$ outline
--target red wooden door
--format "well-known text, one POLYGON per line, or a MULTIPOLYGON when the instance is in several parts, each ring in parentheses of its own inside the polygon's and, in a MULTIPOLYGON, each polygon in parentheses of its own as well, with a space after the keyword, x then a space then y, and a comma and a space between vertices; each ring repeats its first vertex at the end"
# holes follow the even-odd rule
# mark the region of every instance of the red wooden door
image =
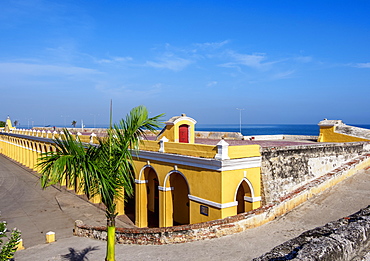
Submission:
POLYGON ((189 131, 188 133, 189 126, 185 124, 184 124, 180 126, 179 127, 179 142, 182 143, 189 143, 189 131))

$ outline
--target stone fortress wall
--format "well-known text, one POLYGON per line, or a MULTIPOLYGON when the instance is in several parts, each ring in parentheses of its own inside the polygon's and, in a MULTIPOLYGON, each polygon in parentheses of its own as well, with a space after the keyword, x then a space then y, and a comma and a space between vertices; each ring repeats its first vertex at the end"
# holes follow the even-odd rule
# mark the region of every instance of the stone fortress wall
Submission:
POLYGON ((286 260, 331 260, 336 261, 359 260, 370 260, 370 254, 369 250, 370 246, 370 204, 369 206, 351 215, 329 223, 323 226, 304 232, 299 236, 288 241, 274 248, 269 252, 257 258, 252 261, 286 260))
POLYGON ((370 147, 368 143, 360 142, 352 143, 325 143, 310 145, 306 145, 283 147, 273 147, 261 148, 262 161, 261 172, 261 176, 263 205, 271 203, 276 199, 282 197, 309 182, 327 173, 336 168, 341 166, 352 159, 370 151, 370 147))
MULTIPOLYGON (((340 121, 325 121, 319 123, 321 129, 319 139, 319 143, 294 146, 270 147, 261 147, 261 153, 262 157, 261 178, 263 204, 260 208, 244 213, 222 219, 205 222, 174 227, 123 229, 117 230, 117 242, 122 243, 147 244, 164 244, 186 242, 222 236, 242 231, 246 229, 264 224, 285 213, 314 196, 333 186, 339 182, 352 175, 359 170, 370 166, 369 137, 370 130, 360 129, 345 125, 340 121)), ((77 222, 74 234, 81 236, 104 239, 106 235, 105 228, 92 227, 77 222)), ((278 139, 288 139, 288 135, 279 135, 278 139)), ((267 138, 255 136, 255 140, 267 138)), ((301 136, 294 139, 303 139, 301 136)), ((211 135, 205 133, 202 135, 211 135)))

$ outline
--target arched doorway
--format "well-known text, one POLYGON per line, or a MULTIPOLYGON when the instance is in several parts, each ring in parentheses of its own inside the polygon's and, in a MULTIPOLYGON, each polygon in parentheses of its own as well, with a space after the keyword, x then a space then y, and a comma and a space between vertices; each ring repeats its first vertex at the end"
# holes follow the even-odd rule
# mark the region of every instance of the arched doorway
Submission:
POLYGON ((189 125, 185 124, 179 126, 179 142, 182 143, 189 143, 189 125))
POLYGON ((159 183, 157 175, 155 171, 151 168, 146 168, 144 174, 145 172, 145 180, 147 180, 146 188, 147 190, 147 203, 148 227, 158 227, 159 225, 159 188, 158 190, 159 183))
POLYGON ((189 216, 190 211, 189 210, 189 200, 188 196, 189 194, 189 189, 188 184, 185 178, 178 172, 170 173, 169 180, 170 185, 173 189, 172 191, 173 210, 173 225, 177 225, 188 224, 190 219, 189 216))
POLYGON ((237 214, 247 212, 253 209, 253 207, 251 203, 247 201, 246 202, 246 198, 251 198, 252 196, 251 190, 249 184, 245 181, 247 180, 243 180, 240 184, 237 190, 236 197, 236 201, 238 202, 237 209, 237 214))

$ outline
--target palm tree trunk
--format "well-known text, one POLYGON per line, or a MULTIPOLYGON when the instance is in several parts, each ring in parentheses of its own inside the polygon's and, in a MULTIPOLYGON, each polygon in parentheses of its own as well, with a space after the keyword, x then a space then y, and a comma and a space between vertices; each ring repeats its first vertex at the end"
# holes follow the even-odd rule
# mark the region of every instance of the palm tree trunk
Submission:
POLYGON ((111 226, 107 227, 107 244, 106 259, 104 260, 109 261, 115 261, 115 226, 111 226))
POLYGON ((112 215, 107 213, 107 248, 105 261, 115 261, 115 229, 116 231, 115 224, 115 215, 112 215))

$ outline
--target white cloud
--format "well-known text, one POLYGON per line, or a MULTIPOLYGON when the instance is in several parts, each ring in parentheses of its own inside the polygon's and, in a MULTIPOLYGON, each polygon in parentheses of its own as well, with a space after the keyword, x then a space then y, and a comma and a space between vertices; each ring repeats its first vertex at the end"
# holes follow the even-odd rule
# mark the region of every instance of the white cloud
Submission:
POLYGON ((175 57, 171 55, 167 55, 161 58, 160 58, 158 62, 151 61, 147 61, 146 64, 146 66, 162 69, 168 69, 174 71, 180 71, 182 70, 192 63, 193 63, 193 61, 188 59, 184 59, 179 57, 175 57))
POLYGON ((231 50, 230 50, 226 52, 226 55, 232 59, 234 61, 226 63, 220 65, 226 67, 235 67, 239 68, 240 65, 249 67, 257 69, 268 69, 272 64, 277 63, 277 61, 269 62, 264 62, 267 58, 266 54, 262 53, 244 54, 240 54, 235 52, 231 50))
POLYGON ((228 40, 224 40, 226 41, 218 42, 213 42, 199 43, 193 44, 196 46, 202 48, 206 48, 217 49, 229 43, 230 41, 228 40))
POLYGON ((38 75, 74 75, 99 74, 100 72, 94 69, 85 68, 81 67, 73 66, 64 66, 54 65, 42 64, 20 63, 0 63, 0 73, 3 74, 31 75, 33 76, 38 75))
POLYGON ((110 59, 102 59, 97 61, 97 63, 104 64, 113 63, 122 62, 126 62, 131 61, 134 59, 131 57, 114 57, 110 59))
POLYGON ((366 63, 358 63, 354 65, 354 67, 359 68, 370 68, 370 62, 366 63))
POLYGON ((310 56, 297 56, 299 57, 295 57, 294 59, 299 62, 306 63, 310 62, 314 59, 310 56))
POLYGON ((95 86, 97 90, 103 93, 113 97, 120 98, 124 97, 125 99, 129 99, 136 100, 138 96, 141 99, 152 99, 154 95, 155 96, 162 91, 162 84, 158 83, 148 87, 128 85, 115 85, 114 83, 110 82, 100 82, 95 86))
POLYGON ((295 71, 296 70, 291 70, 287 71, 281 72, 274 74, 272 78, 275 79, 286 79, 291 77, 293 73, 294 75, 295 71))
POLYGON ((219 83, 216 81, 212 81, 208 83, 207 86, 207 87, 211 87, 216 85, 219 83))

